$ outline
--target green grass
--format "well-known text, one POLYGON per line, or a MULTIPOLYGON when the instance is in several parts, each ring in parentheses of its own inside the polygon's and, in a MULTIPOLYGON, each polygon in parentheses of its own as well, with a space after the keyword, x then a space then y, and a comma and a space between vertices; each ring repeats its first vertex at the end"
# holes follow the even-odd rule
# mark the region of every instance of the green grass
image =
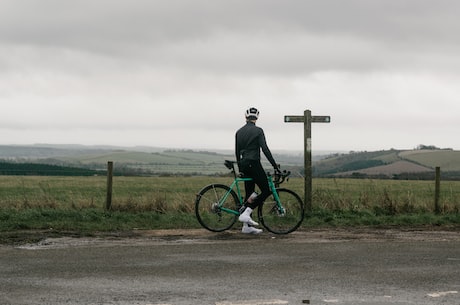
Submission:
POLYGON ((0 231, 31 230, 77 231, 86 234, 99 231, 123 231, 137 229, 157 229, 190 228, 197 227, 194 219, 191 214, 181 213, 176 213, 164 214, 153 212, 136 212, 114 211, 109 212, 102 209, 96 209, 92 208, 80 210, 66 209, 36 208, 31 209, 21 210, 4 209, 0 210, 0 231))
MULTIPOLYGON (((4 209, 0 210, 0 232, 8 232, 24 230, 41 230, 53 232, 77 232, 84 235, 90 235, 95 232, 104 232, 157 229, 184 229, 201 228, 193 214, 176 212, 168 213, 159 213, 150 211, 142 212, 113 211, 109 212, 102 209, 95 209, 71 210, 44 208, 34 208, 25 210, 18 210, 4 209)), ((368 211, 332 211, 315 208, 312 212, 308 214, 303 224, 303 228, 326 227, 367 226, 398 226, 403 227, 418 226, 460 226, 460 214, 445 214, 437 215, 433 213, 421 213, 390 215, 378 214, 368 211)))
MULTIPOLYGON (((321 208, 333 210, 373 210, 377 213, 386 213, 392 215, 396 214, 429 212, 434 211, 435 189, 434 181, 392 180, 358 179, 313 179, 313 201, 316 206, 321 208)), ((460 209, 460 181, 441 181, 441 188, 440 205, 443 212, 448 213, 458 213, 460 209)))
POLYGON ((386 226, 409 227, 434 226, 456 226, 460 225, 460 214, 456 213, 436 214, 431 212, 399 214, 395 215, 389 215, 377 213, 370 211, 334 211, 315 208, 308 216, 303 224, 304 227, 336 227, 359 226, 388 227, 386 226))
MULTIPOLYGON (((23 230, 75 231, 87 234, 97 231, 128 231, 133 229, 186 228, 200 228, 194 214, 194 204, 196 193, 203 187, 212 182, 230 184, 232 179, 228 177, 113 177, 113 202, 111 211, 105 211, 106 185, 106 177, 36 177, 0 176, 0 232, 23 230)), ((441 181, 441 214, 434 214, 434 182, 428 181, 363 180, 357 179, 313 179, 313 207, 302 227, 333 226, 381 226, 460 225, 460 181, 441 181)), ((282 186, 291 189, 303 197, 303 179, 292 178, 282 186)))

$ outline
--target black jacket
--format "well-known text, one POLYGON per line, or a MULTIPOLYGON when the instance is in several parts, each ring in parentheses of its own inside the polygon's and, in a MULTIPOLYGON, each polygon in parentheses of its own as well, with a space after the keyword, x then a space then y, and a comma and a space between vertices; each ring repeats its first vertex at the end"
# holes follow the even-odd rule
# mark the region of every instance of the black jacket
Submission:
POLYGON ((249 121, 236 132, 235 150, 236 158, 239 165, 241 160, 260 160, 260 150, 262 150, 267 159, 272 165, 275 169, 277 167, 276 163, 267 145, 264 133, 262 128, 256 126, 255 123, 249 121))

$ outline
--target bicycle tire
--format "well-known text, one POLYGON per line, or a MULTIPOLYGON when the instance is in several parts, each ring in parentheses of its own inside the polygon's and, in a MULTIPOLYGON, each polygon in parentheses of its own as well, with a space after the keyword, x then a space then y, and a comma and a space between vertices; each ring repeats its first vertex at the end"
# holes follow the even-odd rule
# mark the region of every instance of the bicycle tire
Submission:
POLYGON ((305 215, 304 205, 300 197, 294 192, 288 189, 278 188, 277 192, 285 212, 281 214, 273 194, 268 197, 258 208, 258 214, 259 220, 268 231, 277 234, 287 234, 296 230, 301 224, 305 215))
POLYGON ((222 184, 211 184, 204 187, 197 195, 195 203, 195 212, 198 222, 206 229, 213 232, 221 232, 229 229, 233 226, 237 219, 238 215, 226 212, 221 210, 217 203, 221 202, 221 200, 228 191, 230 194, 226 199, 222 206, 229 209, 237 210, 239 201, 236 193, 227 186, 222 184))

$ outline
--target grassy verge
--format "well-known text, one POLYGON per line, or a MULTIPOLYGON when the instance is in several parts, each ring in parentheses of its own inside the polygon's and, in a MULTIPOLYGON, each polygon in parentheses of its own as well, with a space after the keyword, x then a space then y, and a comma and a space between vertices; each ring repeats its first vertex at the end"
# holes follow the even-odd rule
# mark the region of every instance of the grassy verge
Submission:
MULTIPOLYGON (((96 232, 127 232, 136 229, 186 229, 201 228, 194 215, 195 194, 206 184, 213 183, 230 184, 232 178, 226 177, 114 177, 114 183, 112 211, 104 211, 106 177, 18 177, 0 176, 0 241, 7 239, 11 232, 20 231, 72 232, 79 235, 90 235, 96 232)), ((460 182, 443 182, 441 186, 441 214, 433 213, 434 184, 426 181, 359 180, 355 179, 314 179, 313 184, 313 210, 306 218, 301 228, 359 226, 455 226, 460 227, 460 182)), ((291 189, 299 194, 303 194, 303 179, 293 178, 282 186, 291 189)))
MULTIPOLYGON (((149 211, 145 212, 137 212, 117 211, 109 212, 99 209, 68 210, 45 208, 39 209, 15 210, 0 210, 0 232, 5 232, 19 230, 42 230, 78 232, 80 234, 91 234, 91 232, 118 231, 128 231, 136 229, 184 229, 201 228, 193 213, 161 213, 149 211)), ((321 209, 316 209, 307 215, 301 228, 306 229, 314 227, 374 226, 443 226, 460 225, 460 214, 456 213, 441 214, 427 213, 404 214, 392 215, 377 214, 366 211, 333 211, 321 209)))
POLYGON ((117 211, 109 212, 99 209, 68 210, 46 208, 42 209, 12 210, 0 210, 0 231, 29 230, 43 230, 72 231, 84 233, 89 233, 97 231, 123 231, 137 229, 161 229, 184 228, 195 228, 199 226, 193 214, 181 213, 172 213, 162 214, 155 212, 135 212, 117 211))
POLYGON ((323 210, 317 209, 310 213, 304 222, 304 227, 334 227, 357 226, 372 226, 376 227, 387 226, 409 227, 414 226, 456 226, 460 225, 460 213, 455 213, 437 214, 429 212, 413 213, 407 213, 394 215, 384 214, 379 214, 369 211, 349 211, 343 210, 337 211, 323 210))

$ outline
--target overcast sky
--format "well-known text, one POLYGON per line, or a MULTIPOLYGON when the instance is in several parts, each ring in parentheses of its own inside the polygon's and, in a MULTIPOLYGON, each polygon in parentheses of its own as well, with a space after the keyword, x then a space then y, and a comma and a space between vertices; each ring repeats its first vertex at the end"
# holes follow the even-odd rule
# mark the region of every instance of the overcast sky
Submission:
POLYGON ((331 124, 314 123, 312 129, 312 152, 323 150, 354 150, 411 149, 421 144, 460 149, 460 1, 427 0, 378 0, 259 1, 175 0, 140 1, 94 0, 65 1, 59 0, 1 0, 0 8, 0 144, 66 143, 96 145, 151 146, 200 149, 233 149, 235 131, 244 124, 244 110, 253 105, 262 113, 257 124, 264 129, 271 150, 303 150, 303 124, 284 122, 284 115, 302 115, 307 108, 315 115, 331 115, 331 124))

